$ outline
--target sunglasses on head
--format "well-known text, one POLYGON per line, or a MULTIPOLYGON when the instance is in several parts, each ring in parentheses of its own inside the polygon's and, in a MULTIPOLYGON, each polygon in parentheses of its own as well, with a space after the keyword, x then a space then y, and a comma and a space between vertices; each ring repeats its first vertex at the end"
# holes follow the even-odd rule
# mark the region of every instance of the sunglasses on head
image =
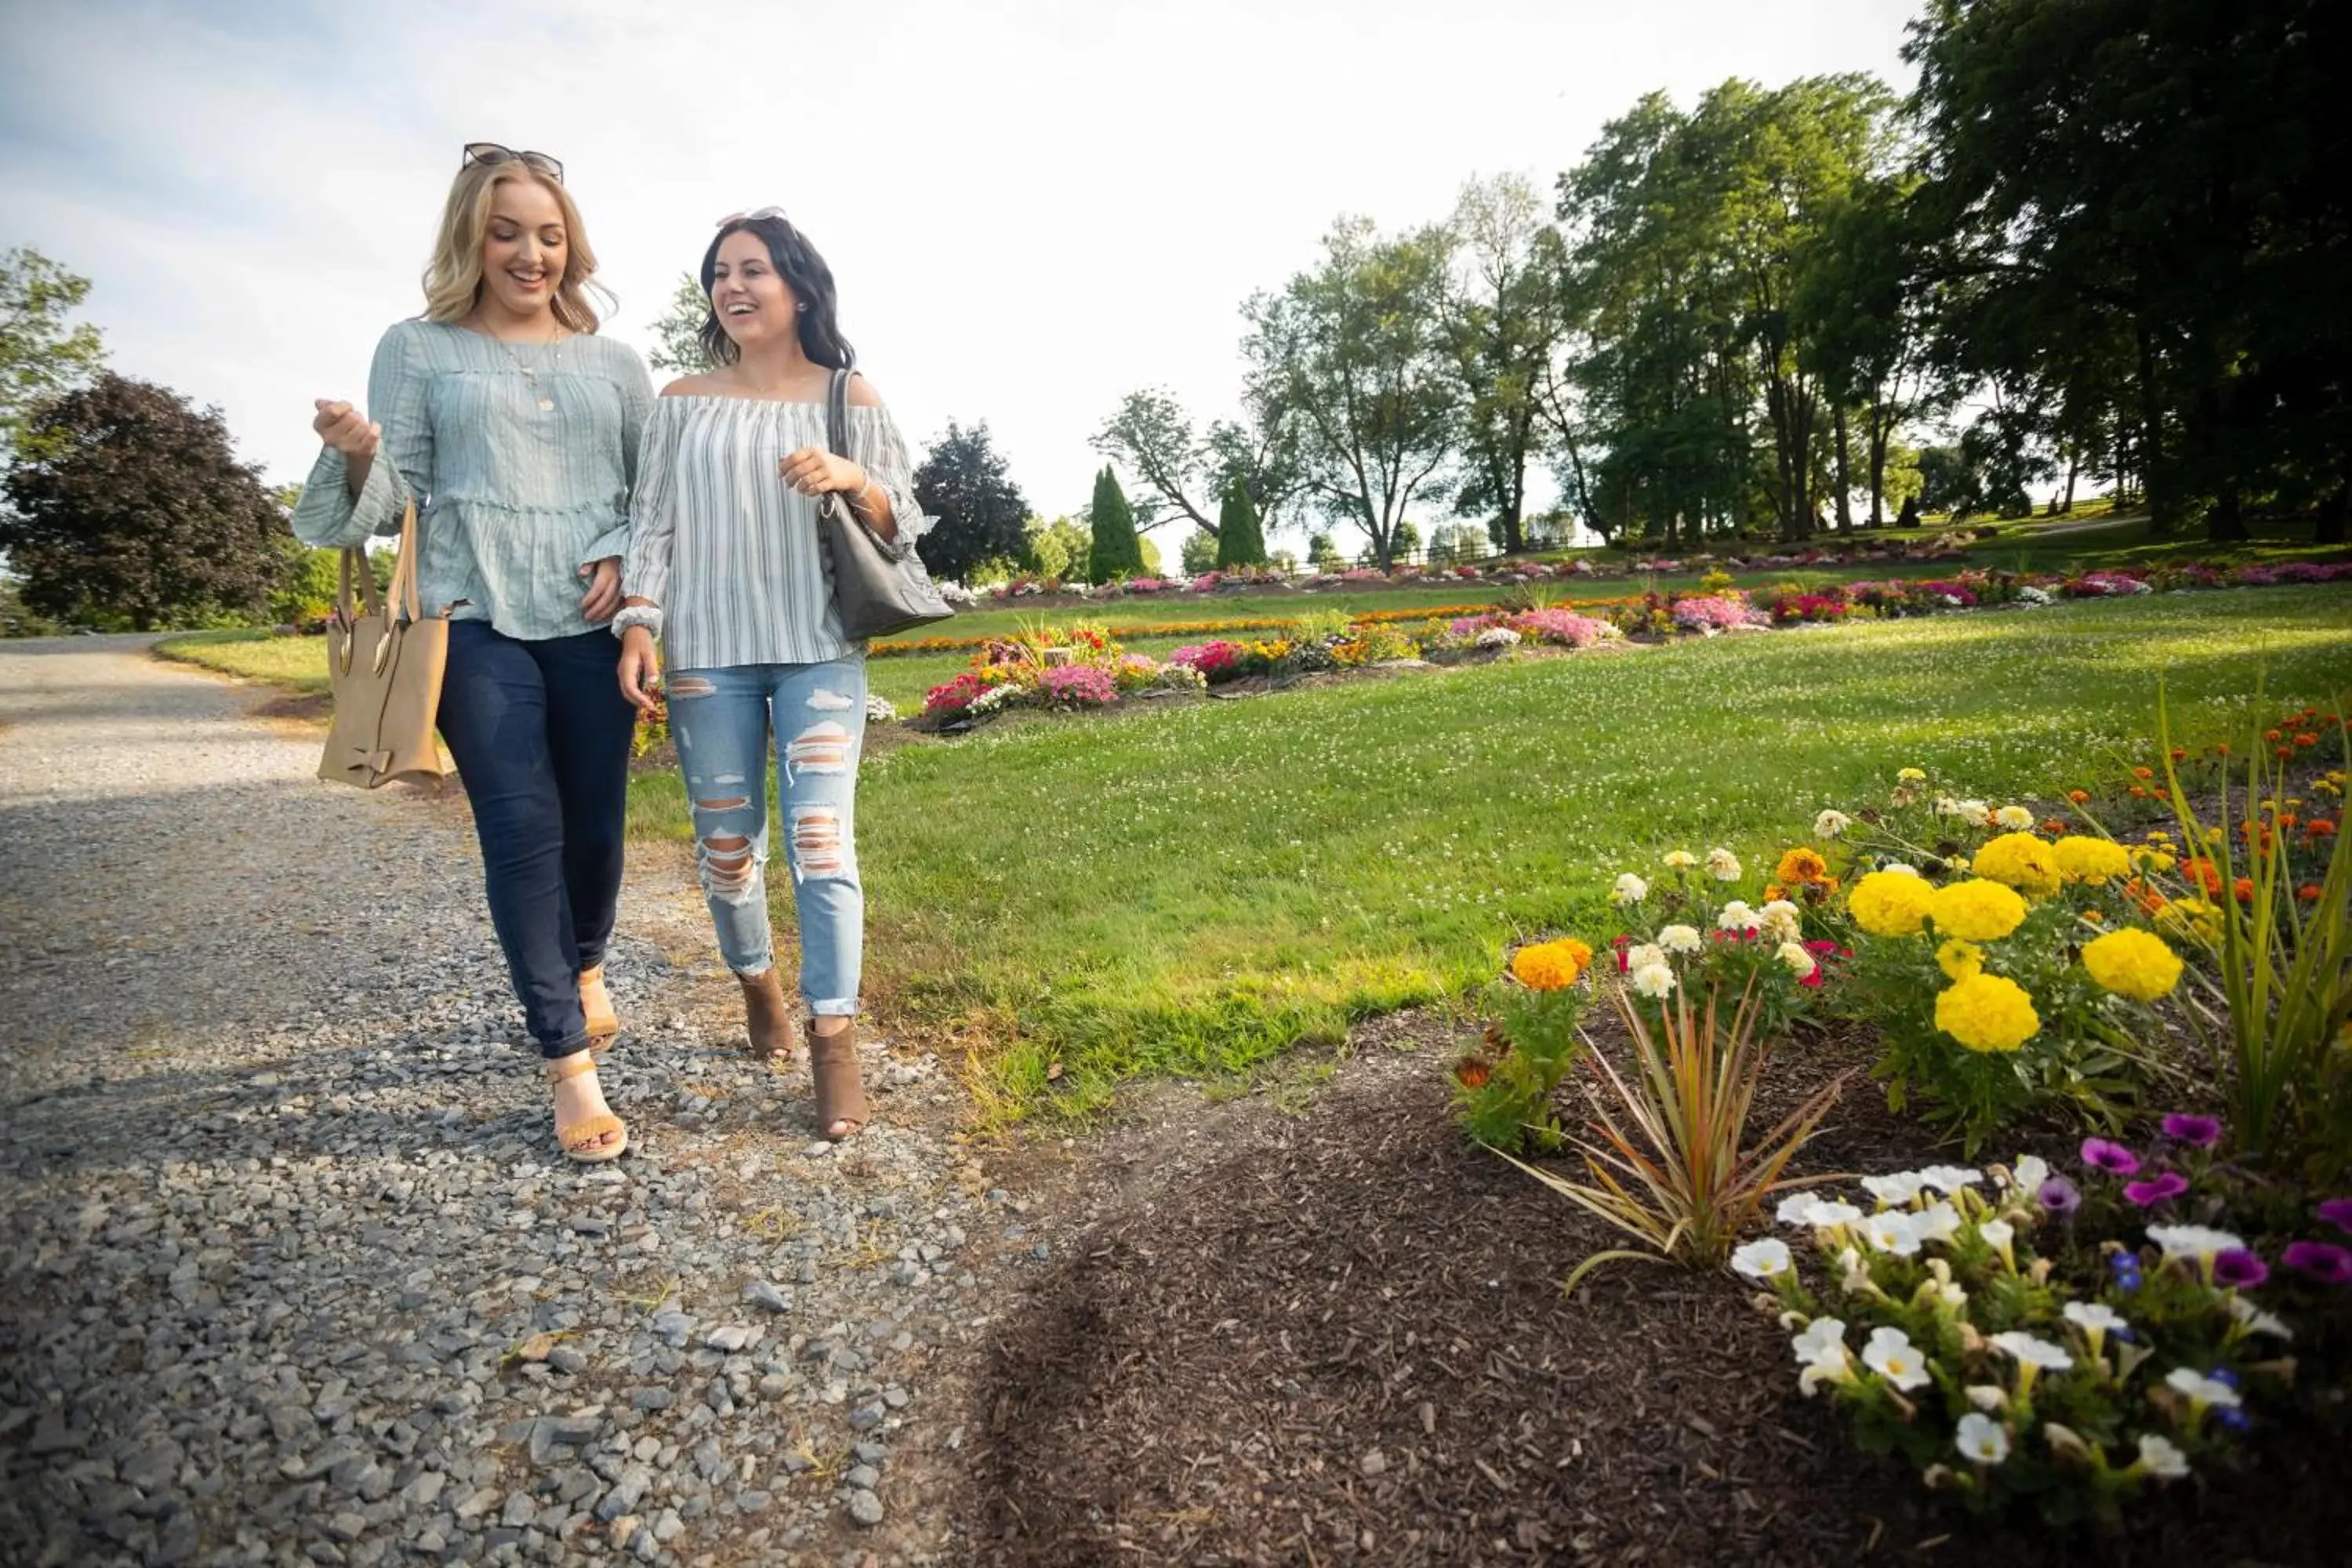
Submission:
POLYGON ((716 226, 722 228, 734 224, 772 219, 783 221, 789 224, 789 218, 780 206, 770 205, 752 211, 736 213, 721 219, 716 226))
POLYGON ((559 160, 535 151, 516 151, 497 143, 483 142, 465 144, 462 168, 478 164, 490 165, 517 160, 528 168, 545 174, 562 184, 563 177, 562 165, 559 160))

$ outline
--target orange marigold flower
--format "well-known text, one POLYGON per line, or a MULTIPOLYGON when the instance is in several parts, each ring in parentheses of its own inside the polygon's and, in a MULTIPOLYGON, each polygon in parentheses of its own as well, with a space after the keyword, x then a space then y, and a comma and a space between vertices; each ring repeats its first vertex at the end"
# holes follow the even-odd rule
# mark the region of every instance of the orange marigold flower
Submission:
POLYGON ((2286 746, 2280 746, 2275 751, 2274 755, 2279 761, 2291 760, 2294 753, 2293 748, 2286 746))
POLYGON ((2226 743, 2216 743, 2212 749, 2218 755, 2226 756, 2231 753, 2231 747, 2226 743))
POLYGON ((2129 795, 2136 798, 2149 798, 2149 792, 2142 785, 2136 784, 2130 787, 2129 795))
POLYGON ((2175 748, 2171 750, 2170 754, 2171 760, 2177 763, 2186 760, 2188 753, 2185 749, 2175 748))
POLYGON ((2297 747, 2307 748, 2315 746, 2318 743, 2319 737, 2315 733, 2306 732, 2298 732, 2293 737, 2294 742, 2297 747))
POLYGON ((2068 791, 2066 797, 2071 803, 2078 805, 2087 804, 2091 797, 2087 791, 2080 789, 2076 789, 2068 791))
POLYGON ((2304 902, 2316 902, 2323 895, 2323 887, 2317 883, 2305 883, 2296 889, 2296 897, 2304 902))
POLYGON ((1774 873, 1775 879, 1784 884, 1805 884, 1818 881, 1829 872, 1824 858, 1810 847, 1799 847, 1789 850, 1780 858, 1774 873))
POLYGON ((2165 897, 2138 878, 2131 878, 2123 884, 2123 893, 2146 913, 2153 914, 2167 902, 2165 897))
POLYGON ((2105 917, 2103 912, 2095 909, 2092 909, 2082 911, 2082 918, 2090 923, 2098 924, 2105 924, 2105 917))
POLYGON ((2053 818, 2044 820, 2041 825, 2042 831, 2054 835, 2063 835, 2066 830, 2066 825, 2063 820, 2053 818))
POLYGON ((2183 868, 2184 875, 2198 885, 2208 897, 2218 895, 2222 888, 2222 875, 2213 861, 2209 858, 2200 857, 2189 860, 2183 868))
POLYGON ((1454 1069, 1454 1076, 1464 1088, 1474 1090, 1483 1088, 1492 1079, 1492 1065, 1481 1057, 1468 1056, 1458 1061, 1454 1069))
POLYGON ((2135 777, 2143 781, 2151 779, 2153 775, 2153 770, 2147 766, 2137 766, 2132 771, 2135 777))
POLYGON ((2273 729, 2264 732, 2263 739, 2267 742, 2274 744, 2282 739, 2283 733, 2280 730, 2273 729))
POLYGON ((1768 902, 1781 900, 1785 896, 1785 890, 1779 882, 1767 883, 1763 890, 1763 900, 1768 902))
POLYGON ((2254 892, 2254 888, 2252 879, 2242 877, 2235 880, 2232 889, 2235 899, 2242 902, 2251 901, 2254 892))
POLYGON ((2306 836, 2316 838, 2333 837, 2336 833, 2337 826, 2336 822, 2326 819, 2314 819, 2304 826, 2306 836))

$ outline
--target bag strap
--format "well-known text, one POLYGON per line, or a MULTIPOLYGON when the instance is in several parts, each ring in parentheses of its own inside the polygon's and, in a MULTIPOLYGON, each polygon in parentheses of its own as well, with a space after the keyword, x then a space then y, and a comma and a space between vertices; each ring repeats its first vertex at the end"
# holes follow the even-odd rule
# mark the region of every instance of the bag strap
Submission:
POLYGON ((828 447, 834 455, 849 458, 848 420, 847 412, 849 381, 856 373, 853 368, 844 366, 834 370, 829 385, 827 410, 827 429, 828 447))
POLYGON ((421 619, 416 543, 417 510, 415 500, 411 495, 404 510, 398 555, 389 589, 389 601, 396 614, 404 613, 406 622, 415 623, 421 619))
POLYGON ((339 588, 336 605, 338 616, 346 627, 354 625, 358 617, 355 612, 362 606, 367 616, 377 614, 381 606, 378 587, 364 546, 347 546, 339 552, 339 588), (362 588, 361 602, 355 605, 353 595, 353 583, 355 572, 362 588))

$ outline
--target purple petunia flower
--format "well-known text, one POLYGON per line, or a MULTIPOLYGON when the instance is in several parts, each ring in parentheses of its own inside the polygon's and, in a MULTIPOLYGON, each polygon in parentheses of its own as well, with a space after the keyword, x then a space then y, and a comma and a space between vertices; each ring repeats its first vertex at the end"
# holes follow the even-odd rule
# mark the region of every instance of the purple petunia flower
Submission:
POLYGON ((2166 1172, 2147 1180, 2129 1183, 2125 1187, 2126 1195, 2135 1205, 2141 1207, 2150 1207, 2184 1194, 2189 1189, 2186 1179, 2176 1173, 2166 1172))
POLYGON ((2051 1176, 2042 1183, 2037 1193, 2038 1201, 2045 1211, 2053 1215, 2071 1215, 2079 1208, 2082 1201, 2080 1192, 2072 1182, 2061 1176, 2051 1176))
POLYGON ((2229 1249, 2216 1255, 2213 1267, 2214 1283, 2227 1288, 2250 1289, 2262 1285, 2268 1278, 2268 1268, 2256 1254, 2245 1249, 2229 1249))
POLYGON ((2352 1286, 2352 1251, 2336 1244, 2297 1240, 2288 1245, 2281 1258, 2285 1266, 2332 1285, 2352 1286))
POLYGON ((2242 1388, 2242 1380, 2236 1370, 2224 1366, 2218 1366, 2210 1370, 2205 1375, 2232 1389, 2242 1388))
POLYGON ((2215 1420, 2225 1429, 2233 1433, 2243 1433, 2251 1426, 2251 1418, 2242 1407, 2227 1406, 2214 1412, 2215 1420))
POLYGON ((2218 1118, 2198 1114, 2172 1113, 2162 1118, 2162 1129, 2167 1138, 2199 1148, 2208 1147, 2217 1142, 2222 1133, 2222 1124, 2218 1118))
POLYGON ((2081 1157, 2086 1164, 2111 1174, 2126 1176, 2136 1174, 2140 1168, 2140 1163, 2133 1152, 2121 1145, 2105 1139, 2092 1138, 2086 1140, 2081 1147, 2081 1157))
POLYGON ((2110 1254, 2109 1261, 2118 1289, 2127 1293, 2137 1290, 2142 1283, 2141 1262, 2136 1254, 2126 1252, 2110 1254))
POLYGON ((2327 1200, 2321 1203, 2316 1211, 2319 1218, 2352 1234, 2352 1197, 2327 1200))

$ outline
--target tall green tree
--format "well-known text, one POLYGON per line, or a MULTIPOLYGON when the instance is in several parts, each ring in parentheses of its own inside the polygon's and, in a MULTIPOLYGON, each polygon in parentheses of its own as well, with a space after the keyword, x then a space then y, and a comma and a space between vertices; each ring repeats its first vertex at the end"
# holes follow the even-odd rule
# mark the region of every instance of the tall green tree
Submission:
POLYGON ((1026 529, 1030 510, 1017 485, 1010 479, 1005 458, 994 448, 985 420, 966 428, 950 420, 946 434, 932 444, 912 477, 915 500, 935 523, 917 542, 917 552, 932 575, 963 581, 984 562, 994 560, 1025 561, 1029 553, 1026 529))
POLYGON ((1213 537, 1218 529, 1200 502, 1214 493, 1212 454, 1195 432, 1191 417, 1171 394, 1159 388, 1129 393, 1089 443, 1115 463, 1123 463, 1139 478, 1146 489, 1139 529, 1149 529, 1181 518, 1213 537))
POLYGON ((712 368, 699 336, 709 315, 709 300, 693 274, 682 274, 664 313, 654 323, 656 345, 646 357, 651 369, 677 375, 698 374, 712 368))
POLYGON ((1236 478, 1228 482, 1221 508, 1214 563, 1219 570, 1265 564, 1267 556, 1256 510, 1245 485, 1236 478))
POLYGON ((16 247, 0 257, 0 463, 6 462, 18 445, 29 419, 49 400, 88 381, 103 363, 103 348, 99 330, 87 322, 68 323, 68 314, 81 305, 89 292, 89 282, 31 247, 16 247))
POLYGON ((1088 582, 1097 584, 1117 581, 1141 574, 1145 569, 1145 558, 1129 505, 1112 468, 1107 464, 1097 476, 1089 514, 1092 531, 1091 548, 1087 564, 1088 582))
POLYGON ((1362 531, 1371 558, 1385 569, 1397 554, 1397 532, 1414 500, 1431 489, 1455 447, 1461 398, 1445 353, 1441 314, 1452 242, 1443 227, 1381 238, 1366 218, 1342 218, 1328 234, 1320 264, 1294 277, 1278 294, 1256 296, 1244 310, 1251 330, 1243 342, 1252 398, 1295 419, 1300 468, 1320 510, 1362 531))
POLYGON ((1849 450, 1859 449, 1869 501, 1867 527, 1885 526, 1888 458, 1901 426, 1913 416, 1926 390, 1928 331, 1923 314, 1927 297, 1919 285, 1923 244, 1910 199, 1919 182, 1912 173, 1899 172, 1859 180, 1831 213, 1800 259, 1791 308, 1801 359, 1814 374, 1837 422, 1840 518, 1853 484, 1845 458, 1849 450), (1843 427, 1850 410, 1858 427, 1850 441, 1843 427))
POLYGON ((2352 444, 2352 140, 2338 103, 2342 59, 2352 57, 2352 11, 2332 0, 1935 0, 1913 26, 1905 54, 1920 73, 1915 105, 1930 178, 1922 192, 1948 237, 1934 274, 1965 302, 1951 357, 1962 370, 2032 384, 2076 438, 2105 423, 2094 404, 2120 405, 2124 455, 2161 526, 2203 517, 2213 539, 2242 539, 2252 508, 2327 507, 2346 492, 2352 444), (2083 344, 2099 350, 2095 368, 2078 363, 2083 344))
POLYGON ((284 515, 253 466, 238 463, 218 410, 200 410, 163 387, 103 372, 91 384, 50 399, 32 416, 5 485, 9 509, 0 510, 0 545, 23 580, 23 602, 36 612, 63 620, 121 616, 141 631, 225 615, 258 615, 286 569, 284 515))
POLYGON ((1522 175, 1506 174, 1463 187, 1451 222, 1458 264, 1448 290, 1443 331, 1462 398, 1461 446, 1466 479, 1454 502, 1457 511, 1490 514, 1497 542, 1507 552, 1523 550, 1528 471, 1541 447, 1544 390, 1571 325, 1565 247, 1535 187, 1522 175))

